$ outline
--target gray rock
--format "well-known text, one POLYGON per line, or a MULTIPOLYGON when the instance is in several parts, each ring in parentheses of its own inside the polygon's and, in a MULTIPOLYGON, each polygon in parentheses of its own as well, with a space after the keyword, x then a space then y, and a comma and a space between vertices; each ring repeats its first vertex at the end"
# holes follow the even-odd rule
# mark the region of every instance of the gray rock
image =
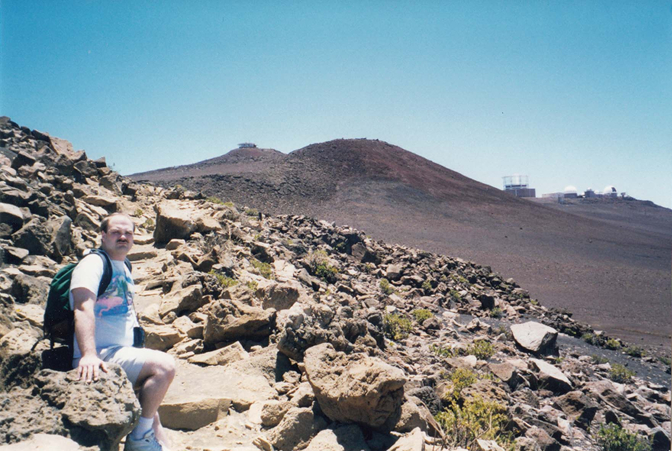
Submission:
POLYGON ((335 351, 331 345, 326 343, 309 348, 305 354, 304 362, 308 379, 315 393, 316 398, 323 412, 334 421, 359 423, 375 427, 383 426, 392 416, 400 416, 403 399, 403 387, 406 381, 403 371, 388 364, 379 359, 359 354, 348 355, 335 351))
POLYGON ((504 363, 489 363, 488 366, 491 372, 501 380, 507 384, 510 388, 515 389, 521 380, 517 368, 511 364, 506 362, 504 363))
POLYGON ((530 362, 534 368, 538 371, 538 375, 540 386, 541 386, 556 393, 566 393, 572 389, 572 383, 563 372, 550 363, 537 359, 530 359, 530 362))
POLYGON ((586 428, 589 426, 595 415, 599 406, 591 399, 580 391, 573 391, 559 397, 555 401, 555 405, 563 411, 569 418, 577 423, 581 427, 586 428))
POLYGON ((555 329, 536 322, 531 321, 525 323, 512 325, 511 330, 514 339, 518 345, 529 352, 536 354, 550 354, 557 353, 557 346, 556 342, 558 333, 555 329))
POLYGON ((424 434, 418 427, 411 432, 400 438, 397 441, 388 451, 425 451, 424 434))
POLYGON ((298 301, 300 294, 298 287, 293 284, 285 283, 280 284, 272 284, 264 289, 262 305, 264 309, 273 308, 276 310, 282 310, 289 309, 294 303, 298 301))

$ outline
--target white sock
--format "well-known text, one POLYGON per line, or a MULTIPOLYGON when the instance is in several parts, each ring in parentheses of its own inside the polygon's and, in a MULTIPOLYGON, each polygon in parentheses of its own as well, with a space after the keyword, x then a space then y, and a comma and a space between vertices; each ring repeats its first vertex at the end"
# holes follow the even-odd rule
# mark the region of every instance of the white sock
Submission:
POLYGON ((141 416, 139 421, 136 427, 131 433, 131 438, 135 440, 141 439, 152 427, 154 421, 154 417, 146 418, 141 416))

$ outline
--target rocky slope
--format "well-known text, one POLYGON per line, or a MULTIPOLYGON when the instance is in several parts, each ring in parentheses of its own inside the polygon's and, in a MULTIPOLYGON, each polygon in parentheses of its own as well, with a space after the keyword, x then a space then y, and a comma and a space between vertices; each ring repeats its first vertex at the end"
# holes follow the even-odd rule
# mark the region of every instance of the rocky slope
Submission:
POLYGON ((235 150, 218 158, 190 165, 131 175, 134 180, 147 180, 167 188, 178 185, 229 201, 244 204, 268 213, 306 215, 365 230, 370 237, 487 264, 506 278, 513 277, 549 306, 572 310, 577 319, 594 325, 615 336, 647 346, 670 348, 669 316, 672 233, 672 210, 635 201, 614 204, 615 209, 600 209, 608 204, 566 205, 558 209, 514 197, 383 141, 362 139, 340 139, 310 145, 286 155, 274 154, 273 159, 235 150))
POLYGON ((112 211, 131 213, 137 226, 136 244, 131 253, 141 322, 147 330, 147 346, 174 355, 179 372, 159 411, 177 450, 422 450, 456 449, 599 450, 599 431, 624 429, 635 437, 650 438, 656 449, 670 449, 670 368, 653 357, 632 357, 640 351, 572 319, 570 313, 544 308, 512 279, 504 279, 489 268, 460 259, 373 240, 355 229, 301 216, 272 216, 180 189, 167 190, 131 182, 63 141, 4 119, 0 120, 0 259, 0 442, 8 449, 116 449, 139 415, 139 406, 118 367, 94 384, 78 384, 71 373, 46 369, 53 354, 41 336, 42 313, 50 278, 58 268, 97 244, 100 220, 112 211))

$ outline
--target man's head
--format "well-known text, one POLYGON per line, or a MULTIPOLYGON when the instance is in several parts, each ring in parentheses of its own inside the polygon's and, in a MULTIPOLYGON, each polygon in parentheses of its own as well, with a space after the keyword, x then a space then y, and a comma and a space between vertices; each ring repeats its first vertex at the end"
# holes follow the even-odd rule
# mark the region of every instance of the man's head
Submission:
POLYGON ((103 220, 101 224, 101 246, 114 260, 123 260, 133 245, 133 235, 135 227, 133 221, 129 215, 122 213, 114 213, 103 220))

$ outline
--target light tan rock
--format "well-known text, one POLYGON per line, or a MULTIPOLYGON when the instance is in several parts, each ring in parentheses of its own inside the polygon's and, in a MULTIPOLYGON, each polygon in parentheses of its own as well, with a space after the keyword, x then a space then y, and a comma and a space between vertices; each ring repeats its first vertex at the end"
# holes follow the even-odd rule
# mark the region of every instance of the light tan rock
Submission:
POLYGON ((506 451, 502 447, 498 445, 496 441, 492 440, 488 440, 476 439, 476 449, 479 451, 506 451))
POLYGON ((146 337, 145 345, 147 348, 162 351, 168 350, 185 338, 186 338, 186 335, 182 334, 170 326, 154 325, 153 324, 144 326, 146 337))
POLYGON ((305 451, 371 451, 366 442, 361 429, 356 425, 345 425, 340 427, 326 429, 319 432, 311 441, 305 451))
POLYGON ((238 341, 232 344, 214 351, 196 355, 188 359, 189 363, 205 365, 218 365, 222 366, 240 360, 249 358, 249 355, 238 341))
POLYGON ((274 427, 280 423, 287 412, 293 407, 292 403, 286 401, 270 400, 263 403, 262 404, 260 416, 261 424, 267 427, 274 427))
POLYGON ((398 415, 403 399, 403 387, 406 381, 403 371, 388 364, 379 359, 360 354, 347 355, 334 350, 332 345, 326 343, 309 348, 305 354, 304 363, 307 375, 321 409, 331 420, 343 422, 355 422, 380 428, 392 415, 398 415))
POLYGON ((186 400, 170 402, 163 402, 159 409, 159 413, 162 423, 166 427, 176 429, 196 430, 216 421, 227 415, 228 410, 231 405, 231 399, 225 398, 205 398, 201 397, 192 401, 186 400))
POLYGON ((190 338, 202 339, 203 335, 204 325, 195 323, 187 316, 181 316, 171 323, 171 326, 190 338))
POLYGON ((400 438, 388 451, 425 451, 425 446, 424 435, 420 428, 416 428, 411 432, 400 438))
POLYGON ((282 451, 291 451, 305 448, 309 444, 311 440, 318 432, 326 427, 326 423, 324 419, 315 416, 312 408, 291 408, 285 415, 281 422, 267 433, 267 437, 270 443, 276 448, 282 451))
POLYGON ((185 288, 173 291, 164 297, 159 308, 159 313, 162 318, 172 312, 173 313, 178 316, 184 313, 189 313, 195 311, 207 302, 207 298, 203 298, 200 286, 196 285, 192 285, 185 288))
POLYGON ((187 239, 196 229, 196 224, 192 218, 193 214, 193 210, 185 208, 183 210, 178 203, 170 202, 165 202, 158 207, 156 225, 154 232, 154 238, 156 243, 166 243, 173 239, 187 239))
POLYGON ((36 434, 28 440, 18 443, 0 446, 0 450, 7 451, 74 451, 82 449, 77 442, 65 437, 59 435, 45 434, 36 434))

